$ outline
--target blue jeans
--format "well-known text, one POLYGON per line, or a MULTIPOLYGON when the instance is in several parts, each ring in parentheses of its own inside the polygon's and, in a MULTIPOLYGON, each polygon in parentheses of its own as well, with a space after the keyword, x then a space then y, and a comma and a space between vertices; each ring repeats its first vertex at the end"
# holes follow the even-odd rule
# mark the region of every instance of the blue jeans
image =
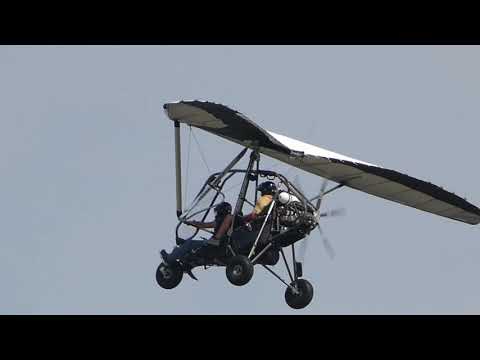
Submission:
POLYGON ((168 255, 168 261, 169 263, 173 263, 178 259, 182 259, 182 258, 193 250, 197 250, 207 245, 206 240, 188 240, 180 246, 175 247, 172 252, 172 253, 168 255))

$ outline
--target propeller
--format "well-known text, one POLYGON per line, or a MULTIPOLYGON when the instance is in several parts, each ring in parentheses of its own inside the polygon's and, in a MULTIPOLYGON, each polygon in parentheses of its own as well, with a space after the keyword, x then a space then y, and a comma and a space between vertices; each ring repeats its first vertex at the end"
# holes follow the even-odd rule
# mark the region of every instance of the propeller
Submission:
MULTIPOLYGON (((299 176, 297 175, 296 174, 293 184, 294 182, 294 186, 303 194, 304 194, 303 188, 300 182, 299 176)), ((302 196, 301 198, 302 204, 305 210, 307 208, 307 204, 305 198, 302 196)))
POLYGON ((316 209, 317 213, 319 209, 320 208, 323 196, 327 185, 328 181, 327 179, 324 179, 321 186, 317 201, 316 205, 316 209))
POLYGON ((317 226, 317 227, 320 233, 320 235, 322 239, 323 244, 330 258, 333 259, 335 256, 335 252, 330 242, 323 232, 320 225, 317 226))
MULTIPOLYGON (((324 179, 322 183, 316 204, 316 215, 315 215, 317 223, 317 227, 319 231, 322 242, 324 246, 327 253, 330 257, 332 260, 335 256, 335 253, 331 244, 327 237, 325 235, 319 223, 320 217, 328 216, 329 214, 328 212, 324 213, 319 213, 319 211, 328 181, 327 179, 324 179)), ((336 213, 333 211, 330 214, 336 213)))
POLYGON ((339 209, 335 209, 325 212, 321 213, 317 216, 322 217, 330 217, 343 216, 346 214, 346 210, 343 208, 337 208, 339 209))
MULTIPOLYGON (((321 217, 332 217, 341 216, 345 214, 345 209, 341 208, 328 211, 320 213, 319 211, 328 182, 325 178, 321 185, 319 195, 316 196, 317 200, 315 206, 315 218, 322 242, 325 249, 329 257, 332 259, 335 257, 335 252, 329 240, 324 233, 319 223, 321 217)), ((301 242, 299 248, 298 255, 302 262, 306 261, 305 260, 306 252, 308 244, 308 237, 301 242)), ((298 175, 294 178, 294 184, 302 194, 304 193, 298 175)), ((302 196, 302 202, 305 209, 307 205, 305 200, 302 196)))
MULTIPOLYGON (((300 244, 298 251, 298 257, 300 261, 300 262, 304 262, 305 260, 307 244, 308 237, 307 236, 300 244)), ((296 175, 293 182, 295 187, 303 194, 304 194, 304 192, 301 184, 298 175, 296 175)), ((305 199, 302 195, 301 199, 304 210, 305 209, 307 208, 307 204, 305 199)))

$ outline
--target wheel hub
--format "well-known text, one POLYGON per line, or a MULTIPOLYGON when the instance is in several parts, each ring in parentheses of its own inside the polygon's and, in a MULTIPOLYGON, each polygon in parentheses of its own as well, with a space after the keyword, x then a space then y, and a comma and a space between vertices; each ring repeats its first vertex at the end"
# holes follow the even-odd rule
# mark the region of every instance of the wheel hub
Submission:
POLYGON ((162 274, 165 279, 170 279, 172 277, 172 273, 170 269, 164 266, 163 265, 160 269, 160 270, 162 274))
POLYGON ((242 266, 240 265, 235 265, 233 269, 233 274, 236 276, 240 276, 242 273, 242 266))
POLYGON ((294 296, 298 296, 298 297, 302 295, 302 293, 298 286, 299 285, 293 284, 290 287, 290 289, 291 291, 294 296))

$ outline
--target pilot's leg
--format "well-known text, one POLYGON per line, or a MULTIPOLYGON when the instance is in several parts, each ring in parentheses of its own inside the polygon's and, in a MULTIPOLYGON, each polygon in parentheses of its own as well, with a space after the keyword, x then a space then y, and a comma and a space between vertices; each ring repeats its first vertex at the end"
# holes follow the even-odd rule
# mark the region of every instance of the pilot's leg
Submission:
POLYGON ((167 264, 172 264, 178 259, 182 260, 185 256, 193 251, 197 250, 204 245, 204 241, 194 240, 189 240, 184 243, 180 246, 176 246, 173 250, 171 254, 167 254, 166 252, 162 253, 162 256, 167 264))

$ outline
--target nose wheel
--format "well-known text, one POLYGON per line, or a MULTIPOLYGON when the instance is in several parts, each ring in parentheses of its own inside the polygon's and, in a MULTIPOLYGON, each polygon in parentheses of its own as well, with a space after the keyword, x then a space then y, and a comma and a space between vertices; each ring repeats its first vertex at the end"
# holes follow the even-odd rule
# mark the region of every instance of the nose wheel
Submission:
POLYGON ((311 301, 313 297, 313 287, 310 282, 304 279, 298 279, 291 283, 291 287, 287 287, 285 294, 285 301, 291 308, 296 309, 301 309, 307 306, 311 301))
POLYGON ((183 277, 183 273, 182 269, 178 266, 169 266, 162 262, 158 267, 156 273, 156 280, 159 286, 165 289, 172 289, 176 287, 181 281, 183 277))

